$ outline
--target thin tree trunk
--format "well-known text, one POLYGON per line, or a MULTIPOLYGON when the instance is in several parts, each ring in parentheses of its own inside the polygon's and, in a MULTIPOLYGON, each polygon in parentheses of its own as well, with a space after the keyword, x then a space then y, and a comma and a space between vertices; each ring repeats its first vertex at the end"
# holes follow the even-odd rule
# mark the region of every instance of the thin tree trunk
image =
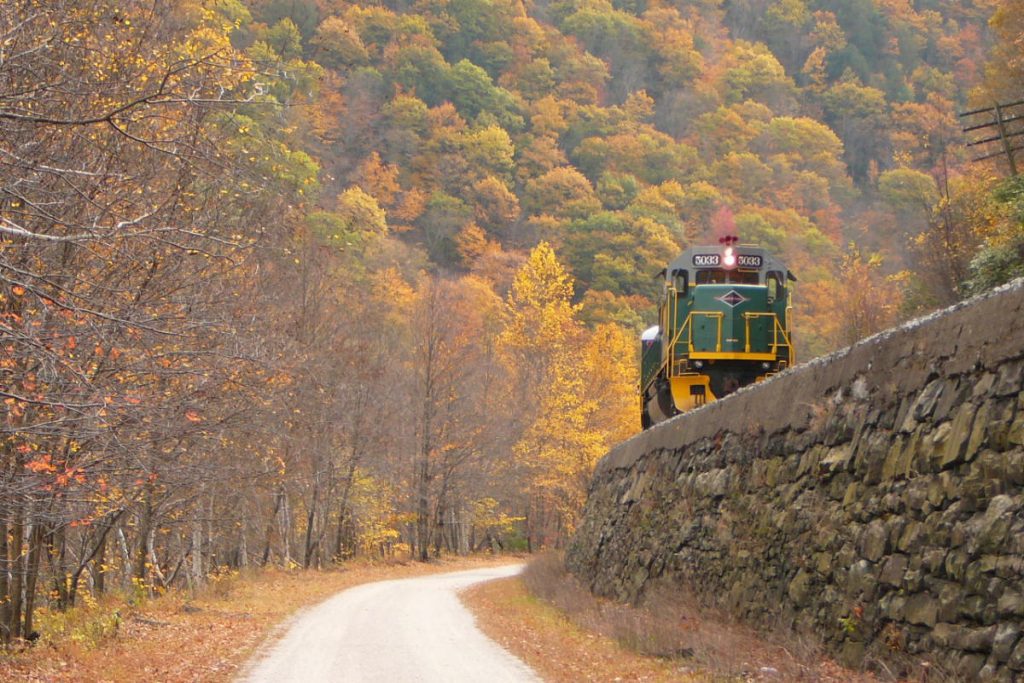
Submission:
POLYGON ((441 553, 441 547, 445 540, 445 532, 444 517, 446 510, 446 496, 442 486, 442 491, 439 496, 435 509, 434 520, 434 536, 433 540, 434 548, 434 556, 439 557, 441 553))
POLYGON ((43 526, 38 523, 33 525, 30 535, 30 544, 26 575, 25 589, 24 622, 22 633, 26 638, 32 637, 33 631, 34 604, 36 587, 41 557, 41 550, 43 543, 43 526))
POLYGON ((126 589, 130 584, 131 574, 130 570, 131 564, 131 556, 127 540, 122 527, 118 524, 117 535, 118 547, 120 551, 122 564, 121 579, 122 588, 126 589))
POLYGON ((274 506, 272 514, 269 519, 266 527, 265 536, 265 543, 261 563, 262 566, 266 566, 269 562, 272 548, 273 534, 274 528, 277 522, 283 498, 283 489, 279 487, 275 492, 274 499, 274 506))
POLYGON ((281 553, 284 565, 288 567, 292 564, 291 541, 291 517, 290 504, 287 496, 285 495, 282 500, 281 529, 282 551, 281 553))
POLYGON ((463 556, 468 555, 469 551, 469 539, 467 527, 464 520, 464 507, 460 505, 458 513, 453 509, 452 514, 452 525, 456 532, 456 551, 458 555, 463 556))
POLYGON ((0 642, 9 643, 11 638, 7 626, 11 618, 11 589, 8 538, 9 538, 7 519, 5 515, 6 510, 0 510, 0 524, 0 642))
POLYGON ((12 576, 9 595, 10 601, 10 609, 6 626, 6 631, 9 639, 13 640, 21 636, 22 599, 24 583, 24 533, 23 510, 19 509, 15 513, 15 518, 11 528, 11 539, 9 544, 7 565, 12 572, 12 576))
POLYGON ((340 497, 338 509, 338 521, 333 553, 334 561, 340 561, 346 558, 343 552, 345 532, 349 514, 349 500, 354 480, 354 476, 357 465, 357 458, 353 455, 343 483, 342 493, 340 497))
POLYGON ((201 549, 202 545, 202 528, 200 520, 194 520, 192 535, 192 553, 191 570, 189 574, 190 583, 195 587, 203 584, 203 561, 201 549))
POLYGON ((48 533, 48 550, 51 563, 53 580, 58 597, 58 605, 60 609, 65 609, 71 604, 70 577, 67 568, 67 530, 65 525, 58 525, 48 533))
POLYGON ((303 562, 303 567, 307 569, 311 567, 313 552, 316 545, 314 539, 314 532, 316 517, 316 510, 319 503, 320 483, 318 473, 314 478, 314 485, 311 503, 307 513, 307 526, 303 562))
POLYGON ((147 484, 144 500, 144 506, 139 528, 139 544, 136 556, 134 574, 135 578, 142 584, 145 584, 147 577, 148 545, 151 532, 153 512, 152 501, 152 494, 149 486, 147 484))
MULTIPOLYGON (((208 508, 205 522, 206 530, 206 539, 207 559, 203 564, 211 570, 216 570, 218 563, 213 524, 214 517, 214 496, 210 495, 208 508)), ((195 547, 195 552, 202 555, 202 547, 195 547)))
POLYGON ((149 562, 150 568, 156 578, 160 583, 163 588, 167 588, 168 583, 160 567, 158 559, 156 555, 154 546, 156 529, 151 526, 147 535, 145 544, 146 556, 149 562))
MULTIPOLYGON (((431 317, 425 345, 422 373, 424 381, 422 399, 422 410, 419 460, 417 464, 417 544, 419 560, 425 563, 429 558, 429 541, 430 523, 429 488, 431 481, 430 457, 433 446, 433 420, 435 408, 434 404, 436 339, 434 337, 434 325, 438 322, 431 317)), ((431 290, 431 298, 437 291, 431 290)))
POLYGON ((247 542, 246 523, 243 518, 240 522, 240 534, 238 554, 238 566, 242 568, 248 567, 248 555, 247 542))
POLYGON ((427 453, 422 453, 418 468, 417 485, 417 498, 418 504, 416 525, 418 558, 422 563, 429 560, 429 482, 429 461, 427 453))
POLYGON ((94 563, 94 584, 96 593, 101 595, 105 593, 105 580, 107 572, 106 561, 107 537, 112 525, 108 523, 105 529, 101 536, 94 563))

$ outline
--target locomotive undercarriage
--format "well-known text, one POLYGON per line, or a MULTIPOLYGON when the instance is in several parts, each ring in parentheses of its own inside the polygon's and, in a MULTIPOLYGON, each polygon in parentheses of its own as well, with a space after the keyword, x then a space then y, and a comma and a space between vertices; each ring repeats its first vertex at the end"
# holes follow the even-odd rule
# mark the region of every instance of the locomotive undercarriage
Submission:
POLYGON ((642 425, 645 429, 678 414, 698 407, 728 395, 745 386, 762 380, 779 369, 779 363, 771 363, 767 369, 762 362, 729 360, 731 361, 710 361, 701 371, 685 372, 670 378, 660 375, 658 379, 649 385, 643 398, 642 425))

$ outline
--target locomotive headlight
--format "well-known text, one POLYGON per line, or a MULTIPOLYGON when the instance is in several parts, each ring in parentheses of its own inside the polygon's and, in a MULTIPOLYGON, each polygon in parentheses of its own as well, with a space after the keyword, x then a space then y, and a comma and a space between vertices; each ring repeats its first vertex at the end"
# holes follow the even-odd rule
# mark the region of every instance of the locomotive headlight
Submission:
POLYGON ((768 362, 764 362, 762 363, 762 367, 765 371, 766 370, 770 369, 771 364, 768 362))
POLYGON ((732 247, 726 247, 723 257, 723 266, 726 268, 731 268, 735 267, 736 263, 736 256, 734 252, 732 247))
POLYGON ((703 361, 699 360, 696 360, 693 362, 693 366, 698 369, 702 368, 704 364, 703 365, 703 361))

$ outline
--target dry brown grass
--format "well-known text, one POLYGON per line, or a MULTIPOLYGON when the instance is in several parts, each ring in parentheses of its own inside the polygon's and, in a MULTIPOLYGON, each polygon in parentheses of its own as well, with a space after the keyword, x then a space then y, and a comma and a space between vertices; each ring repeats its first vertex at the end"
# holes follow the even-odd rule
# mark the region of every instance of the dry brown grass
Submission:
POLYGON ((478 585, 463 592, 461 596, 476 616, 477 624, 487 635, 524 661, 549 683, 574 683, 580 681, 702 681, 706 678, 686 674, 676 662, 647 657, 631 652, 610 638, 592 633, 575 626, 564 614, 546 602, 529 594, 520 578, 509 578, 478 585))
POLYGON ((386 564, 348 563, 341 569, 325 571, 286 571, 273 569, 226 575, 195 596, 180 592, 131 606, 127 600, 114 597, 58 615, 40 615, 42 638, 34 647, 0 655, 0 681, 88 682, 149 680, 170 683, 189 681, 230 681, 260 645, 295 612, 348 587, 367 582, 509 563, 514 557, 444 559, 424 564, 415 562, 386 564))
POLYGON ((746 681, 813 681, 826 682, 875 681, 872 676, 844 669, 820 654, 812 645, 787 634, 762 634, 698 609, 693 602, 669 591, 656 591, 640 609, 596 598, 563 568, 561 556, 552 553, 530 562, 522 577, 479 587, 466 594, 484 630, 552 681, 594 680, 649 681, 673 680, 746 681))

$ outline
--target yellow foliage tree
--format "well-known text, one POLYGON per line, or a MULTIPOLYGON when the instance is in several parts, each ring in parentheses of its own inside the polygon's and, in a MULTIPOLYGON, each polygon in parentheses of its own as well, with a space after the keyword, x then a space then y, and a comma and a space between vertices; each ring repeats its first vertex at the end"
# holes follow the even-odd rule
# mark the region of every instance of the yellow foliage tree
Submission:
POLYGON ((839 344, 852 344, 861 339, 884 329, 896 323, 902 300, 901 294, 897 286, 898 278, 886 277, 882 274, 883 259, 877 253, 865 254, 855 244, 850 243, 840 263, 840 282, 856 284, 847 288, 844 294, 835 298, 839 323, 839 344))
POLYGON ((1024 42, 1021 38, 1024 33, 1024 3, 1019 0, 1001 0, 989 24, 997 38, 992 57, 987 67, 986 89, 995 99, 1004 101, 1019 99, 1019 95, 1024 84, 1024 42))
POLYGON ((533 521, 532 530, 539 539, 541 545, 560 542, 573 532, 586 500, 587 487, 596 462, 605 451, 605 442, 601 434, 591 428, 598 404, 587 397, 586 384, 577 364, 564 363, 555 367, 549 386, 538 392, 537 413, 512 451, 522 471, 526 473, 532 501, 533 521))
POLYGON ((547 349, 541 356, 550 357, 578 332, 575 316, 580 306, 572 304, 573 280, 559 262, 551 246, 542 241, 531 253, 527 261, 517 274, 507 299, 505 328, 501 336, 501 344, 511 354, 524 358, 531 357, 536 350, 547 349))
POLYGON ((637 430, 639 399, 637 393, 637 379, 639 375, 635 337, 630 330, 613 323, 598 324, 590 335, 584 350, 582 367, 585 378, 586 396, 595 402, 596 407, 592 415, 592 428, 602 436, 603 451, 632 436, 637 430))
POLYGON ((352 502, 356 539, 359 549, 367 556, 376 556, 386 559, 393 555, 399 536, 397 514, 393 504, 395 495, 388 483, 378 479, 366 471, 360 469, 355 472, 353 483, 352 502))
POLYGON ((390 207, 394 206, 396 195, 401 189, 397 180, 398 176, 398 167, 383 163, 378 152, 374 151, 360 164, 357 177, 359 178, 358 185, 368 194, 374 197, 381 206, 390 207))
POLYGON ((519 436, 513 448, 513 470, 528 501, 528 532, 533 544, 561 543, 572 531, 584 504, 588 482, 597 459, 605 452, 611 434, 593 428, 599 412, 598 402, 589 394, 587 364, 580 356, 584 332, 576 317, 581 306, 572 304, 573 280, 561 265, 549 244, 541 242, 532 252, 516 276, 506 302, 504 324, 498 343, 514 385, 514 394, 519 421, 519 436))

